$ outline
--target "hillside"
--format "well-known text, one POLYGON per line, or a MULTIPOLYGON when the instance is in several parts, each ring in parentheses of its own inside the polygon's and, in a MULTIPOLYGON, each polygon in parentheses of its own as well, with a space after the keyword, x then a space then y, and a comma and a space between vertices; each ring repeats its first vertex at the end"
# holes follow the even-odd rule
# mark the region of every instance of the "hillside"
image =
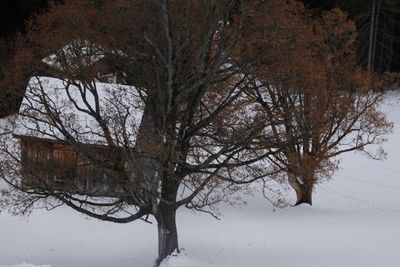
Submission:
MULTIPOLYGON (((313 206, 290 207, 276 210, 258 192, 251 196, 243 196, 247 201, 247 206, 241 207, 223 206, 221 220, 217 220, 206 214, 194 214, 186 210, 179 210, 178 223, 182 253, 177 257, 172 257, 161 266, 166 267, 233 267, 252 266, 256 267, 271 266, 300 267, 339 266, 350 267, 379 266, 394 267, 399 266, 400 228, 398 224, 400 220, 400 119, 400 92, 389 92, 386 97, 386 103, 382 108, 388 115, 389 119, 395 123, 394 132, 384 146, 388 154, 388 160, 381 162, 372 161, 356 153, 351 153, 342 157, 341 168, 333 179, 317 186, 313 206)), ((107 267, 111 266, 126 267, 130 266, 145 267, 152 266, 157 256, 157 246, 156 225, 138 222, 125 225, 106 223, 84 217, 65 207, 51 211, 35 210, 29 218, 12 217, 4 210, 0 215, 0 266, 11 266, 26 262, 37 265, 49 265, 53 267, 107 267)))

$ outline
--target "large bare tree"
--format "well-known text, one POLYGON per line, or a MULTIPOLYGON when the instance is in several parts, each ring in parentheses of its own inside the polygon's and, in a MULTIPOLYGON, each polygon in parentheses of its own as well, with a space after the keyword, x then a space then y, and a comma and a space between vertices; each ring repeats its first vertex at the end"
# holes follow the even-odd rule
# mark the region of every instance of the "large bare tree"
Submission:
POLYGON ((40 203, 48 208, 64 204, 79 212, 101 220, 119 223, 127 223, 153 216, 158 224, 159 244, 158 263, 179 248, 175 213, 182 205, 188 208, 213 213, 209 207, 227 199, 231 190, 235 191, 240 184, 246 184, 271 174, 267 167, 260 168, 260 162, 276 151, 266 136, 266 121, 259 120, 254 108, 254 101, 245 94, 249 87, 247 76, 235 61, 234 50, 244 41, 246 24, 251 17, 252 3, 220 0, 212 1, 186 1, 171 0, 125 1, 107 1, 95 7, 85 1, 66 1, 65 5, 56 6, 32 23, 26 42, 29 46, 18 53, 13 63, 20 70, 10 76, 15 79, 28 68, 36 73, 45 73, 57 78, 35 77, 31 79, 21 107, 17 127, 18 133, 68 144, 74 153, 97 168, 108 170, 107 187, 114 190, 110 197, 99 197, 90 192, 80 191, 79 187, 71 183, 67 190, 57 187, 41 169, 48 163, 38 164, 37 169, 24 167, 24 156, 19 143, 10 144, 10 139, 4 139, 1 175, 11 188, 3 191, 2 204, 12 206, 15 211, 23 212, 40 203), (116 75, 118 80, 127 86, 113 86, 111 91, 107 86, 97 83, 106 72, 116 75), (92 146, 100 147, 107 156, 100 157, 92 146))

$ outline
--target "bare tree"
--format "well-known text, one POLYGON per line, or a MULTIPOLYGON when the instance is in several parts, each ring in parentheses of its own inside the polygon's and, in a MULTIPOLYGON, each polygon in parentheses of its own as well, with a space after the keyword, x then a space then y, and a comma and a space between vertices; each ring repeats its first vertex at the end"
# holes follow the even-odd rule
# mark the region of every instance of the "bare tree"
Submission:
POLYGON ((234 52, 244 39, 244 17, 251 18, 249 12, 254 8, 250 2, 240 5, 240 1, 173 1, 163 0, 141 1, 104 1, 102 7, 95 8, 85 1, 66 1, 65 5, 53 7, 49 13, 41 16, 31 26, 27 39, 32 49, 22 51, 13 62, 15 66, 29 66, 28 58, 44 58, 39 66, 50 65, 46 72, 57 79, 34 77, 30 82, 21 107, 16 133, 22 140, 10 145, 11 139, 4 139, 1 175, 12 189, 3 191, 2 204, 11 206, 17 212, 24 212, 39 203, 50 209, 60 205, 66 205, 79 212, 98 219, 118 223, 129 223, 140 219, 148 222, 148 216, 153 216, 158 224, 159 243, 158 264, 175 250, 179 250, 175 213, 181 206, 213 214, 212 206, 229 198, 229 192, 239 189, 237 185, 246 184, 271 174, 268 168, 260 168, 260 163, 277 150, 265 135, 267 121, 258 120, 258 112, 252 112, 255 102, 244 93, 249 89, 248 79, 235 60, 234 52), (54 183, 55 175, 45 153, 30 154, 24 152, 25 137, 31 137, 42 143, 39 151, 43 151, 43 139, 69 151, 70 161, 62 165, 72 174, 79 161, 101 170, 107 190, 99 192, 87 187, 85 191, 75 182, 67 181, 67 175, 56 180, 63 186, 54 183), (113 72, 126 86, 107 86, 98 83, 100 73, 113 72))

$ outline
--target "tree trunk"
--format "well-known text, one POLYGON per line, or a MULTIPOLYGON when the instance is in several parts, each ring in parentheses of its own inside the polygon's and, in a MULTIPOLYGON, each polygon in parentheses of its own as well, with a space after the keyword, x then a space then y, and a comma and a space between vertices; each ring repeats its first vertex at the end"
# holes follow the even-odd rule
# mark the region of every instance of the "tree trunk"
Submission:
POLYGON ((297 199, 295 206, 302 204, 307 204, 312 205, 312 195, 313 187, 305 184, 302 185, 296 189, 295 188, 297 199))
POLYGON ((158 226, 158 245, 159 243, 158 252, 158 258, 156 262, 157 266, 167 257, 175 251, 179 252, 178 237, 176 223, 176 210, 169 208, 161 209, 157 218, 158 226))
MULTIPOLYGON (((375 0, 376 2, 377 7, 376 8, 376 16, 374 21, 375 25, 374 28, 373 45, 372 60, 371 64, 372 72, 374 72, 376 65, 375 61, 377 56, 376 53, 377 48, 378 44, 377 37, 378 37, 379 25, 380 13, 381 5, 380 0, 375 0)), ((382 42, 381 46, 383 44, 382 42)))
POLYGON ((312 196, 314 181, 308 177, 305 177, 300 181, 296 175, 292 174, 288 174, 290 186, 295 190, 296 194, 296 201, 295 206, 302 204, 307 204, 312 205, 312 196))
POLYGON ((381 0, 373 0, 372 3, 371 18, 371 22, 369 36, 368 55, 367 70, 372 73, 374 70, 375 49, 376 45, 376 37, 378 29, 378 23, 377 19, 379 19, 378 15, 377 14, 377 8, 380 13, 380 10, 378 9, 380 1, 381 0))

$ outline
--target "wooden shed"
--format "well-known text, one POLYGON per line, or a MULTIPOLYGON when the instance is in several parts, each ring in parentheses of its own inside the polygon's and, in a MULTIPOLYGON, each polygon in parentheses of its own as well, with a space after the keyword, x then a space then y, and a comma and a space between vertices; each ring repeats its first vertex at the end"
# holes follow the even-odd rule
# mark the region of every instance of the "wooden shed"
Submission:
MULTIPOLYGON (((74 88, 70 86, 67 94, 63 81, 54 78, 42 77, 37 77, 30 83, 21 105, 13 136, 20 142, 23 184, 30 188, 47 188, 52 190, 89 195, 102 196, 111 196, 121 191, 116 186, 123 173, 117 173, 116 168, 113 164, 115 158, 107 144, 101 128, 97 124, 96 119, 82 112, 83 105, 93 105, 89 100, 81 101, 79 92, 73 93, 74 88), (47 116, 43 101, 47 101, 47 108, 58 112, 59 120, 65 120, 66 127, 70 127, 72 132, 81 132, 80 136, 74 141, 80 141, 72 146, 47 116), (71 94, 74 98, 72 102, 77 101, 71 104, 71 94), (78 109, 75 105, 82 105, 78 109)), ((110 123, 115 131, 111 136, 117 144, 117 139, 122 140, 118 116, 123 116, 130 125, 124 124, 124 134, 129 135, 122 147, 133 147, 138 129, 142 120, 143 109, 140 96, 135 94, 135 90, 126 86, 112 84, 96 83, 102 112, 111 118, 110 123), (110 101, 114 101, 124 107, 109 105, 110 101)), ((116 163, 120 166, 121 162, 116 163)))
MULTIPOLYGON (((72 146, 68 143, 49 139, 45 139, 27 136, 14 135, 14 138, 20 139, 21 151, 21 156, 23 167, 23 181, 26 187, 50 187, 55 190, 60 190, 75 193, 79 193, 95 195, 112 195, 115 190, 113 180, 117 175, 113 170, 94 165, 82 155, 75 152, 72 146)), ((85 153, 89 153, 100 162, 106 162, 111 156, 110 149, 104 146, 88 145, 83 145, 85 153)))

